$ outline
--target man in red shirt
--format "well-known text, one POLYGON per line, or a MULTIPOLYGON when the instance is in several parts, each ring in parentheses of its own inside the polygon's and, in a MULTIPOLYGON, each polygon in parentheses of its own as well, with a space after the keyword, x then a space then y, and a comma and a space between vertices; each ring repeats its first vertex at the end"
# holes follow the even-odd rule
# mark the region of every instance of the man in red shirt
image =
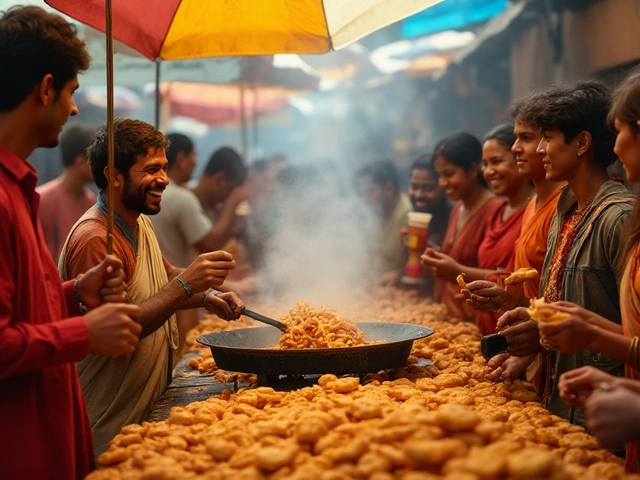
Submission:
POLYGON ((139 316, 139 308, 125 303, 102 304, 108 302, 122 302, 126 299, 124 277, 121 262, 111 255, 80 278, 61 284, 56 267, 48 251, 38 218, 39 196, 35 191, 37 176, 35 169, 26 160, 35 148, 56 146, 60 132, 68 117, 78 113, 72 95, 78 85, 77 74, 88 67, 89 57, 73 26, 58 16, 36 7, 12 8, 0 18, 0 402, 0 424, 4 433, 0 438, 0 476, 4 479, 65 479, 82 478, 94 468, 91 430, 74 363, 83 359, 89 351, 116 356, 132 354, 142 327, 135 321, 139 316), (93 309, 83 317, 78 315, 87 308, 93 309))

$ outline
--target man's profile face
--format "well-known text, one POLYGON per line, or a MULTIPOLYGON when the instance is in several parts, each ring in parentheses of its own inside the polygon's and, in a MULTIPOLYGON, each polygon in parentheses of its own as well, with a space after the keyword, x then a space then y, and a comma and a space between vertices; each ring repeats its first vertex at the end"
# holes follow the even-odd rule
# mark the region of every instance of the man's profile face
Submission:
POLYGON ((39 130, 41 132, 40 147, 51 148, 57 146, 59 142, 59 137, 64 125, 70 116, 74 116, 78 114, 78 110, 73 95, 79 85, 76 76, 72 80, 68 81, 60 91, 56 92, 54 88, 50 86, 50 102, 45 106, 45 110, 42 119, 42 124, 39 130))
POLYGON ((168 162, 166 158, 164 149, 160 149, 150 148, 146 156, 139 156, 136 162, 131 167, 127 175, 125 175, 124 186, 122 194, 122 202, 125 207, 140 214, 153 215, 160 212, 160 204, 163 191, 169 183, 169 179, 167 175, 167 170, 168 162))

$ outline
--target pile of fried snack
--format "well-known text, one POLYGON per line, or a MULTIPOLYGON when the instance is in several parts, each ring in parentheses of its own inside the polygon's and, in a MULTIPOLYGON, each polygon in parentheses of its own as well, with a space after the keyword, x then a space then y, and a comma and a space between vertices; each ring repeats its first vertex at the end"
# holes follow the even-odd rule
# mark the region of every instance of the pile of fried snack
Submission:
POLYGON ((493 383, 483 378, 490 371, 479 352, 479 332, 473 324, 445 322, 443 308, 404 292, 393 291, 357 306, 361 320, 398 321, 430 325, 437 333, 416 343, 408 367, 368 376, 363 385, 357 377, 322 376, 317 385, 288 392, 277 392, 267 387, 252 388, 172 409, 169 420, 125 427, 98 461, 106 468, 90 474, 88 479, 175 479, 246 480, 279 479, 316 480, 369 479, 373 480, 490 479, 597 479, 640 478, 640 476, 625 476, 621 461, 598 445, 596 440, 582 429, 548 413, 540 404, 530 385, 520 381, 493 383), (429 359, 433 365, 420 366, 420 357, 429 359))

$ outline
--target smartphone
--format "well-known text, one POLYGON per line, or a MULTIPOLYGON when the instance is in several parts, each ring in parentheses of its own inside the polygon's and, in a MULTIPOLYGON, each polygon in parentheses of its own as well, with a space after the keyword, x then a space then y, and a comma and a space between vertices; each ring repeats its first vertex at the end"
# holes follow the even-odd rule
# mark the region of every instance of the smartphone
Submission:
POLYGON ((484 336, 481 340, 481 352, 484 358, 487 360, 498 354, 505 352, 508 345, 507 341, 506 336, 501 336, 497 334, 489 334, 491 335, 484 336))

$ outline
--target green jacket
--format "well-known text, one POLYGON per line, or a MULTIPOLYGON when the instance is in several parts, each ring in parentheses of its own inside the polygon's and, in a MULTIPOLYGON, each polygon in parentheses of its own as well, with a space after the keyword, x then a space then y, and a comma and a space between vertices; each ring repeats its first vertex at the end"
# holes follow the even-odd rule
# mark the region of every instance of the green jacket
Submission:
MULTIPOLYGON (((594 199, 575 239, 566 261, 560 296, 562 300, 573 302, 620 325, 621 319, 619 300, 619 287, 624 271, 623 253, 627 227, 631 214, 635 198, 622 184, 612 181, 606 181, 602 186, 594 199)), ((553 391, 548 407, 551 412, 581 426, 585 426, 586 421, 583 410, 567 407, 558 395, 558 382, 561 374, 584 365, 590 365, 616 376, 624 376, 624 365, 595 351, 583 351, 573 354, 556 354, 556 371, 553 383, 553 391)), ((559 198, 556 214, 551 221, 548 239, 548 248, 541 277, 540 291, 544 292, 548 279, 549 271, 564 221, 576 203, 573 193, 567 186, 559 198)))

